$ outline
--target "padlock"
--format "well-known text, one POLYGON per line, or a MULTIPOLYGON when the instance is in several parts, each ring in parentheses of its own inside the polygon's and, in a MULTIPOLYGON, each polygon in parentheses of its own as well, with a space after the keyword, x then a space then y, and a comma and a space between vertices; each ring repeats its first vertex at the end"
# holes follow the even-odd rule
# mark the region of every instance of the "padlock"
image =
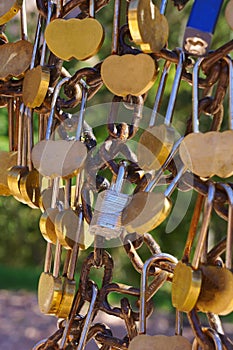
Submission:
POLYGON ((212 0, 204 0, 206 1, 199 0, 195 0, 193 5, 191 11, 187 24, 185 31, 184 37, 184 41, 183 45, 186 52, 192 55, 203 56, 207 54, 209 50, 212 38, 220 12, 223 0, 217 0, 213 2, 212 0))
MULTIPOLYGON (((33 116, 32 111, 27 108, 26 107, 24 115, 25 121, 23 125, 25 131, 23 140, 24 146, 23 146, 25 154, 24 166, 18 167, 18 170, 20 173, 19 177, 13 177, 13 179, 9 176, 9 180, 17 189, 17 181, 18 183, 18 190, 19 192, 17 196, 18 200, 28 205, 30 208, 37 209, 39 208, 40 196, 40 178, 39 174, 37 170, 32 168, 31 159, 31 153, 33 138, 33 130, 32 126, 33 122, 33 116)), ((17 167, 12 169, 11 169, 10 173, 17 174, 17 167)))
MULTIPOLYGON (((49 208, 51 208, 51 204, 53 193, 53 187, 51 186, 44 188, 41 191, 41 196, 39 204, 40 209, 42 212, 42 213, 46 211, 49 208)), ((64 203, 64 187, 62 186, 63 187, 59 187, 57 198, 57 201, 63 203, 64 203)))
POLYGON ((0 195, 3 196, 9 196, 12 194, 10 189, 8 185, 7 178, 9 169, 16 165, 17 161, 17 152, 12 151, 10 152, 4 151, 0 151, 0 195))
MULTIPOLYGON (((71 250, 67 250, 66 255, 65 267, 64 268, 63 275, 62 280, 63 278, 63 284, 62 297, 61 302, 58 309, 56 313, 57 318, 68 318, 69 315, 72 308, 72 305, 74 300, 76 289, 76 282, 74 277, 77 261, 79 251, 79 247, 77 243, 74 243, 73 247, 71 250)), ((82 215, 80 215, 79 220, 79 229, 81 229, 82 221, 82 215)), ((78 229, 77 231, 77 237, 79 234, 78 229)), ((74 239, 77 241, 78 239, 79 238, 74 239)))
POLYGON ((186 312, 190 312, 194 308, 196 304, 201 290, 202 278, 202 273, 200 269, 200 261, 203 251, 207 236, 208 228, 210 220, 212 210, 215 191, 214 185, 210 182, 208 190, 208 195, 205 201, 202 223, 200 232, 192 260, 192 264, 187 264, 181 261, 179 261, 174 270, 174 273, 172 281, 172 303, 175 308, 180 311, 186 312))
POLYGON ((47 27, 45 31, 45 39, 51 52, 62 60, 68 61, 74 58, 82 61, 92 57, 98 52, 102 45, 104 40, 104 31, 102 26, 94 17, 95 13, 94 8, 94 0, 89 1, 89 18, 79 19, 75 18, 65 19, 58 18, 52 21, 47 27))
POLYGON ((19 179, 18 185, 21 196, 21 201, 27 204, 30 208, 37 209, 39 208, 40 196, 41 195, 40 190, 41 181, 38 171, 32 167, 31 158, 31 151, 33 143, 34 136, 33 131, 33 111, 27 108, 25 110, 24 118, 26 119, 23 125, 24 129, 26 129, 26 135, 24 135, 24 139, 26 151, 26 161, 28 172, 25 171, 19 179))
MULTIPOLYGON (((56 234, 57 237, 62 246, 67 249, 73 249, 74 245, 78 244, 80 249, 86 249, 90 246, 93 241, 93 235, 90 234, 87 223, 84 220, 81 205, 77 205, 78 201, 76 197, 72 204, 71 193, 71 187, 70 180, 66 180, 65 192, 64 203, 63 208, 57 214, 54 222, 56 234)), ((80 193, 80 179, 77 179, 76 189, 75 193, 80 193)))
POLYGON ((57 236, 55 226, 55 220, 56 216, 59 212, 59 200, 59 190, 62 197, 62 193, 63 195, 63 202, 64 200, 64 195, 65 194, 60 191, 60 178, 56 177, 53 181, 51 200, 50 204, 46 209, 41 216, 39 221, 39 225, 41 233, 45 240, 49 243, 56 244, 58 239, 57 236))
POLYGON ((128 20, 130 33, 132 37, 135 44, 140 45, 142 51, 147 53, 156 52, 160 51, 166 44, 168 39, 169 32, 169 28, 167 20, 164 14, 166 6, 167 0, 162 0, 160 11, 158 8, 151 0, 132 0, 129 5, 128 12, 128 20))
MULTIPOLYGON (((225 348, 222 343, 221 339, 218 333, 214 329, 210 328, 203 327, 202 330, 203 334, 204 332, 206 336, 207 335, 214 344, 214 350, 222 350, 225 348)), ((197 338, 194 338, 192 346, 192 350, 198 350, 199 348, 199 346, 197 338)))
POLYGON ((226 247, 226 261, 224 267, 203 264, 200 267, 203 276, 203 280, 199 297, 196 306, 200 311, 205 312, 211 312, 218 315, 227 315, 233 311, 233 300, 232 295, 233 285, 232 262, 232 250, 233 228, 233 191, 230 186, 226 184, 222 184, 222 186, 225 190, 228 196, 229 205, 228 214, 227 242, 226 247))
POLYGON ((82 129, 83 119, 87 97, 87 92, 86 87, 82 87, 82 98, 80 111, 75 139, 72 138, 68 140, 50 140, 52 126, 56 105, 56 101, 62 86, 69 81, 69 78, 64 78, 58 82, 54 91, 46 133, 46 139, 41 141, 34 146, 32 150, 32 161, 34 166, 42 176, 53 178, 58 177, 68 178, 72 177, 78 173, 84 164, 86 158, 87 152, 86 146, 80 140, 82 129))
POLYGON ((16 165, 9 169, 7 179, 8 186, 14 198, 21 202, 26 204, 26 200, 25 202, 20 191, 20 179, 25 175, 29 173, 29 169, 28 169, 26 157, 27 141, 27 136, 26 129, 27 131, 26 122, 26 114, 29 110, 25 109, 23 104, 21 104, 19 113, 18 118, 18 133, 17 142, 18 146, 17 161, 17 165, 16 165))
POLYGON ((230 0, 227 5, 225 9, 225 16, 228 23, 231 28, 233 29, 233 0, 230 0))
POLYGON ((125 174, 126 170, 126 162, 123 161, 119 167, 117 178, 115 182, 116 183, 112 183, 110 189, 108 189, 99 193, 96 202, 94 211, 90 225, 89 231, 92 235, 96 235, 103 236, 107 240, 120 237, 120 235, 124 233, 124 226, 122 225, 121 218, 122 212, 125 207, 128 203, 130 199, 129 195, 121 192, 124 181, 125 174))
POLYGON ((51 315, 56 315, 60 305, 62 298, 62 279, 60 275, 60 271, 61 255, 62 248, 59 242, 57 241, 55 252, 54 261, 53 272, 51 272, 52 252, 52 244, 47 242, 46 254, 45 259, 44 272, 42 272, 39 279, 38 288, 38 303, 40 311, 44 314, 51 315))
MULTIPOLYGON (((89 306, 86 315, 82 317, 85 318, 85 319, 76 349, 79 350, 83 350, 85 347, 87 339, 88 334, 94 314, 98 295, 98 288, 94 281, 89 280, 88 283, 87 287, 91 292, 91 298, 89 306)), ((78 292, 75 298, 67 323, 60 342, 60 349, 64 349, 68 342, 69 334, 76 315, 78 308, 80 314, 82 307, 81 301, 82 299, 80 294, 78 290, 78 292)))
MULTIPOLYGON (((153 188, 157 183, 163 173, 163 170, 153 179, 151 181, 147 186, 144 191, 140 191, 133 195, 131 200, 125 208, 122 213, 122 223, 126 230, 130 233, 134 233, 143 234, 147 232, 152 230, 158 226, 166 219, 170 212, 172 206, 172 202, 169 197, 170 197, 176 187, 178 182, 186 169, 183 165, 178 171, 176 175, 171 183, 167 188, 164 193, 158 192, 152 192, 153 188)), ((177 150, 180 140, 174 145, 173 151, 171 153, 171 157, 169 157, 168 162, 170 161, 173 155, 177 150)))
POLYGON ((2 0, 0 6, 0 25, 2 25, 6 23, 12 19, 18 12, 21 8, 23 3, 23 0, 2 0))
POLYGON ((184 164, 195 174, 204 178, 216 175, 220 177, 225 178, 232 176, 233 172, 232 162, 233 152, 232 154, 233 144, 233 112, 232 108, 233 94, 232 84, 233 78, 232 60, 228 57, 224 57, 224 59, 227 63, 229 67, 229 130, 221 132, 215 131, 209 131, 205 133, 199 132, 198 109, 198 76, 199 68, 202 62, 203 58, 199 58, 196 62, 193 69, 193 112, 192 116, 193 126, 193 133, 188 134, 181 143, 180 148, 180 157, 184 164))
POLYGON ((124 97, 128 95, 138 96, 142 95, 148 91, 153 85, 156 79, 158 71, 158 66, 156 61, 150 56, 146 54, 141 53, 136 55, 132 54, 125 54, 121 56, 115 54, 108 57, 104 60, 101 66, 101 77, 104 83, 109 90, 111 92, 115 95, 124 97))
MULTIPOLYGON (((40 65, 35 67, 36 56, 39 46, 41 36, 41 32, 42 20, 40 13, 38 19, 35 38, 34 41, 34 46, 32 58, 30 68, 25 74, 23 84, 23 101, 25 105, 31 108, 39 107, 43 102, 48 90, 50 78, 50 70, 45 66, 46 48, 46 42, 44 39, 41 52, 40 65)), ((47 17, 46 26, 50 23, 53 9, 53 1, 48 1, 48 10, 47 17)))
MULTIPOLYGON (((27 39, 27 32, 26 21, 24 20, 25 16, 26 9, 24 4, 21 10, 20 22, 21 26, 21 40, 14 42, 9 42, 5 41, 5 43, 0 46, 0 79, 6 81, 10 80, 12 78, 17 78, 19 79, 23 77, 26 71, 29 67, 33 50, 33 45, 27 39)), ((12 1, 10 0, 9 1, 12 6, 12 1)))
MULTIPOLYGON (((177 264, 177 259, 169 254, 162 254, 157 254, 149 258, 145 263, 143 267, 141 278, 140 293, 140 308, 139 331, 139 335, 133 338, 129 345, 129 350, 167 350, 165 349, 178 350, 187 349, 191 350, 192 347, 190 343, 186 338, 181 335, 168 336, 162 335, 156 335, 154 336, 146 335, 146 303, 147 281, 149 273, 149 270, 152 264, 160 260, 164 260, 173 263, 177 264)), ((160 287, 164 284, 162 283, 160 287)))
POLYGON ((158 110, 164 90, 170 66, 170 62, 166 61, 164 65, 164 68, 158 88, 153 110, 151 116, 149 127, 142 134, 139 140, 137 153, 139 166, 144 170, 157 170, 160 168, 167 158, 172 149, 175 139, 175 131, 171 124, 180 83, 183 69, 184 59, 184 54, 180 48, 178 52, 179 56, 179 60, 176 71, 167 108, 166 115, 165 114, 164 124, 159 125, 155 125, 158 118, 158 110))

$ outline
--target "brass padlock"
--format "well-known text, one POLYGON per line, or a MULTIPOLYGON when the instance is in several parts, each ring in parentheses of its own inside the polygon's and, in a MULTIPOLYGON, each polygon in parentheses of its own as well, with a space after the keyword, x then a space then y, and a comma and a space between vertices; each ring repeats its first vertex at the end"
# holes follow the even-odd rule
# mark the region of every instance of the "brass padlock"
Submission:
MULTIPOLYGON (((40 65, 35 67, 36 56, 39 46, 41 35, 41 31, 42 19, 39 13, 38 19, 33 52, 30 68, 26 73, 24 77, 23 86, 23 101, 25 105, 31 108, 39 107, 44 100, 49 86, 50 76, 50 70, 45 66, 46 48, 46 41, 44 40, 42 47, 41 54, 40 65)), ((50 23, 53 7, 53 1, 48 1, 48 12, 47 17, 46 26, 50 23)))
POLYGON ((201 177, 207 178, 216 175, 220 177, 225 178, 232 176, 233 172, 232 162, 233 152, 232 154, 233 146, 233 119, 232 104, 233 98, 232 94, 233 89, 232 88, 233 74, 232 61, 228 56, 223 59, 228 63, 229 69, 229 129, 231 129, 222 132, 214 131, 203 133, 199 132, 198 109, 198 74, 203 58, 199 58, 196 62, 193 69, 193 132, 186 136, 180 146, 180 156, 184 164, 195 174, 201 177))
MULTIPOLYGON (((76 291, 76 282, 74 277, 77 261, 79 250, 78 244, 76 243, 71 250, 67 250, 66 254, 66 258, 62 280, 63 278, 63 283, 62 298, 58 309, 56 313, 56 316, 60 318, 68 318, 71 310, 75 295, 76 291)), ((82 217, 81 220, 82 222, 82 217)))
POLYGON ((161 103, 162 94, 163 94, 167 77, 170 67, 170 62, 166 61, 164 65, 164 69, 160 80, 150 121, 149 126, 141 135, 138 144, 138 149, 137 153, 139 166, 145 171, 152 170, 158 170, 163 164, 171 151, 175 141, 176 136, 175 134, 175 130, 171 124, 180 84, 183 68, 185 58, 183 52, 179 49, 179 60, 174 78, 169 100, 165 116, 164 123, 160 125, 157 125, 162 122, 158 120, 158 109, 161 103))
MULTIPOLYGON (((139 331, 139 335, 133 338, 129 345, 129 350, 166 350, 164 349, 180 350, 184 349, 191 350, 191 346, 190 342, 186 338, 181 335, 168 336, 162 335, 157 335, 153 336, 149 335, 146 335, 146 304, 147 286, 147 282, 149 270, 152 264, 161 260, 168 261, 177 264, 177 259, 172 256, 168 254, 157 254, 148 259, 144 264, 142 273, 141 277, 140 294, 140 308, 139 331)), ((158 286, 157 291, 163 284, 167 278, 167 273, 165 273, 165 278, 162 283, 158 286)))
POLYGON ((104 31, 102 26, 94 17, 95 12, 94 9, 94 0, 89 1, 89 18, 80 19, 74 18, 68 19, 64 19, 58 18, 54 20, 46 27, 45 34, 45 39, 50 50, 54 54, 58 57, 64 60, 68 61, 74 58, 82 61, 87 59, 93 56, 98 52, 102 45, 104 40, 104 31))
POLYGON ((40 311, 44 314, 51 315, 55 315, 58 311, 62 298, 62 291, 63 287, 62 283, 62 279, 60 275, 61 251, 61 244, 57 241, 55 252, 53 272, 51 272, 52 248, 52 244, 47 242, 47 246, 45 259, 44 272, 42 272, 39 279, 38 288, 38 303, 40 311))
MULTIPOLYGON (((172 202, 170 198, 179 181, 186 169, 183 165, 178 171, 177 174, 167 188, 164 193, 158 192, 152 192, 159 179, 163 173, 163 169, 154 179, 153 178, 144 191, 140 191, 133 195, 131 200, 128 204, 123 211, 122 216, 122 222, 126 230, 130 233, 134 233, 143 234, 148 232, 160 225, 168 216, 172 207, 172 202)), ((176 152, 178 146, 181 140, 179 140, 174 146, 171 156, 176 152)), ((170 160, 170 156, 168 160, 170 160)))
POLYGON ((3 196, 8 196, 12 195, 10 188, 9 188, 7 180, 9 168, 10 169, 17 164, 17 152, 12 152, 14 151, 9 152, 5 151, 0 151, 0 195, 3 196))
POLYGON ((167 20, 164 14, 166 6, 167 1, 163 0, 161 3, 161 9, 159 10, 157 6, 153 4, 152 0, 132 0, 129 5, 128 12, 128 19, 130 32, 134 42, 141 47, 142 51, 147 53, 156 52, 160 51, 166 44, 168 39, 169 32, 169 28, 167 20))
POLYGON ((55 226, 55 220, 56 216, 59 212, 59 203, 63 203, 62 202, 58 200, 64 200, 64 191, 61 191, 60 184, 60 178, 56 178, 53 180, 53 184, 51 196, 51 201, 48 207, 46 207, 40 218, 39 223, 40 230, 42 235, 47 242, 49 243, 56 244, 58 239, 57 236, 55 226), (59 196, 60 193, 60 198, 59 196))
POLYGON ((56 86, 53 96, 46 134, 46 139, 41 141, 34 146, 32 150, 32 160, 34 167, 38 170, 40 174, 46 177, 54 178, 58 176, 60 177, 67 178, 71 177, 77 174, 83 166, 86 158, 87 152, 86 146, 80 140, 82 129, 83 119, 87 97, 86 87, 83 87, 80 113, 77 125, 77 130, 75 139, 72 138, 68 140, 50 140, 52 124, 56 106, 56 101, 62 86, 69 81, 69 78, 63 78, 56 86))
POLYGON ((209 224, 212 210, 215 191, 214 185, 210 182, 208 190, 208 196, 205 201, 204 211, 203 215, 202 224, 200 232, 192 261, 192 264, 187 264, 181 261, 179 261, 175 268, 172 283, 172 305, 180 311, 186 312, 190 312, 195 306, 198 300, 200 294, 202 281, 202 273, 200 267, 200 261, 204 246, 206 241, 208 229, 209 224))
POLYGON ((226 259, 225 266, 221 267, 221 266, 208 265, 204 264, 200 266, 201 272, 202 270, 203 280, 199 297, 196 306, 200 311, 205 312, 211 312, 215 314, 222 315, 227 315, 233 311, 233 300, 232 295, 233 285, 232 262, 232 250, 233 228, 233 192, 230 186, 226 184, 222 184, 222 186, 225 190, 228 196, 229 203, 228 216, 227 241, 226 248, 226 259))
POLYGON ((106 58, 103 62, 101 66, 101 76, 104 83, 109 90, 115 95, 124 97, 128 95, 139 96, 147 92, 153 85, 157 77, 158 67, 156 62, 153 58, 146 54, 140 54, 137 55, 127 54, 120 56, 116 55, 112 55, 106 58))

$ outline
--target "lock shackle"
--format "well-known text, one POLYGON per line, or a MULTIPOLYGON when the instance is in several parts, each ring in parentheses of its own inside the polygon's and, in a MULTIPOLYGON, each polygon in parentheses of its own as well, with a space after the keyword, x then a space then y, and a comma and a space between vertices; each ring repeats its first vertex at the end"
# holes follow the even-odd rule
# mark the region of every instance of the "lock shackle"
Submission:
POLYGON ((164 170, 166 169, 168 165, 174 157, 177 152, 182 141, 184 137, 182 137, 176 141, 168 157, 164 163, 161 167, 156 173, 156 174, 148 184, 145 189, 145 192, 151 192, 154 188, 160 179, 163 174, 164 170))
POLYGON ((232 257, 233 247, 232 249, 233 241, 233 191, 230 185, 223 183, 219 185, 224 188, 224 189, 227 194, 229 203, 228 210, 228 220, 227 231, 226 248, 226 252, 225 265, 227 269, 231 270, 232 266, 232 257))
MULTIPOLYGON (((54 1, 52 0, 48 0, 47 9, 48 13, 47 11, 46 27, 48 26, 51 20, 53 12, 54 6, 54 1)), ((44 37, 41 54, 40 65, 43 66, 45 62, 46 50, 47 46, 45 38, 44 37)))
POLYGON ((47 127, 46 131, 46 135, 45 139, 48 140, 50 139, 52 129, 53 117, 54 119, 55 110, 57 99, 59 95, 61 89, 64 84, 68 82, 70 78, 68 77, 66 77, 64 78, 58 82, 54 90, 53 96, 52 98, 50 115, 49 115, 47 127))
MULTIPOLYGON (((145 334, 146 332, 146 316, 147 312, 146 303, 146 297, 147 281, 149 273, 150 268, 153 263, 163 260, 173 263, 177 264, 178 260, 173 256, 169 254, 164 253, 161 253, 154 255, 151 257, 144 263, 141 276, 140 289, 140 308, 139 329, 139 334, 145 334)), ((158 285, 158 287, 157 291, 162 285, 165 281, 164 279, 159 287, 158 285)))
POLYGON ((196 60, 196 61, 193 68, 192 79, 192 125, 194 134, 199 132, 199 122, 198 107, 199 101, 198 90, 198 86, 199 70, 202 63, 204 59, 204 57, 201 57, 196 60))
POLYGON ((87 314, 86 315, 85 320, 82 331, 80 336, 79 343, 77 349, 78 350, 82 350, 84 349, 88 333, 89 328, 90 328, 93 316, 95 309, 95 305, 99 291, 97 286, 94 282, 89 280, 88 285, 89 283, 89 289, 91 286, 92 294, 92 295, 88 310, 87 314))
POLYGON ((89 0, 89 17, 94 18, 95 16, 95 0, 89 0))
POLYGON ((77 128, 76 133, 76 140, 80 140, 82 131, 83 129, 84 114, 86 109, 86 104, 88 96, 88 86, 84 80, 82 78, 80 82, 82 86, 82 92, 81 103, 79 115, 79 119, 77 128))
POLYGON ((125 176, 127 164, 124 160, 120 165, 119 168, 116 180, 112 187, 113 190, 117 192, 120 192, 122 188, 125 176))
POLYGON ((180 48, 176 48, 177 53, 178 51, 179 58, 173 83, 172 87, 165 117, 164 124, 169 126, 171 122, 174 111, 175 105, 182 75, 183 69, 183 64, 185 60, 185 56, 184 51, 180 48))
POLYGON ((178 183, 182 176, 185 172, 187 169, 188 168, 184 165, 182 165, 175 176, 172 181, 167 188, 164 193, 165 197, 170 197, 175 189, 178 183))
POLYGON ((202 223, 200 232, 195 250, 192 262, 192 266, 196 271, 198 268, 199 264, 203 250, 207 234, 210 221, 213 204, 215 193, 215 187, 214 185, 211 181, 209 184, 207 197, 206 197, 204 205, 204 209, 202 223))
POLYGON ((167 79, 171 64, 171 61, 165 61, 162 74, 161 75, 157 91, 153 108, 149 124, 149 127, 153 127, 155 124, 160 106, 161 102, 161 99, 163 95, 167 79))
POLYGON ((76 267, 78 257, 79 253, 79 249, 78 240, 79 235, 82 228, 83 222, 83 214, 81 210, 78 216, 78 227, 75 238, 74 239, 75 242, 71 251, 70 256, 68 268, 67 273, 67 278, 71 280, 75 279, 74 278, 76 267))
POLYGON ((40 38, 42 27, 42 17, 40 13, 39 13, 38 17, 36 30, 35 35, 34 43, 33 48, 32 57, 30 65, 30 70, 34 68, 35 66, 36 57, 39 46, 40 38))
MULTIPOLYGON (((215 350, 223 350, 223 345, 219 334, 212 328, 208 328, 202 327, 202 332, 209 338, 213 341, 215 348, 215 350)), ((192 346, 192 350, 198 350, 199 346, 197 339, 198 338, 194 338, 193 344, 192 346)))
POLYGON ((232 107, 233 101, 233 64, 232 60, 230 56, 225 56, 227 57, 223 57, 224 61, 226 61, 228 65, 229 75, 229 92, 228 90, 229 98, 229 108, 228 106, 229 112, 228 110, 229 116, 228 122, 229 124, 229 129, 232 130, 233 130, 233 105, 232 107))

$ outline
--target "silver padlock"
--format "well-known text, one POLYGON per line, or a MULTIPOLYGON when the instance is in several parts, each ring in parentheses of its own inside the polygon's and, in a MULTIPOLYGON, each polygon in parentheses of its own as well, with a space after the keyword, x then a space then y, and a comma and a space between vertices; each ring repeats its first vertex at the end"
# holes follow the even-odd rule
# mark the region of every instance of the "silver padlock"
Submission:
POLYGON ((89 230, 91 234, 105 237, 106 240, 117 238, 122 234, 123 234, 125 229, 122 224, 121 218, 123 209, 127 206, 131 198, 130 195, 121 192, 124 182, 125 173, 126 167, 126 162, 122 162, 122 164, 120 165, 116 181, 111 185, 110 189, 104 191, 99 193, 97 199, 94 211, 89 230))

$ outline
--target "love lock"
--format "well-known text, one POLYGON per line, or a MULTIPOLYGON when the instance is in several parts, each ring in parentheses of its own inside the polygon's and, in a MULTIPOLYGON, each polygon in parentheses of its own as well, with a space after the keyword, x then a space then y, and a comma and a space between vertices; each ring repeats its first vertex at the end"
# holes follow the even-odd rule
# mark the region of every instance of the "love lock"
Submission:
POLYGON ((175 268, 172 283, 172 305, 180 311, 186 312, 190 312, 195 306, 198 300, 201 291, 202 277, 202 272, 200 268, 200 260, 203 250, 207 235, 213 203, 215 191, 214 185, 210 183, 208 191, 208 197, 206 198, 203 217, 202 224, 200 232, 193 257, 192 264, 186 264, 180 260, 175 268))
POLYGON ((153 110, 151 116, 149 127, 144 131, 140 137, 138 145, 138 163, 141 168, 146 171, 151 170, 158 170, 163 165, 172 149, 175 139, 175 131, 171 124, 176 101, 182 74, 184 62, 184 54, 182 50, 178 50, 179 60, 176 70, 168 104, 163 125, 155 125, 156 121, 158 118, 158 108, 161 102, 162 95, 164 91, 166 80, 170 67, 170 62, 166 61, 162 75, 159 84, 153 110))
POLYGON ((141 293, 140 302, 140 314, 139 331, 139 335, 133 338, 129 345, 129 350, 164 350, 168 349, 177 350, 191 350, 192 346, 190 342, 186 338, 181 335, 168 336, 162 335, 156 335, 154 336, 146 335, 146 301, 147 281, 148 273, 151 265, 155 262, 161 260, 167 260, 173 262, 178 262, 171 255, 167 254, 158 254, 153 256, 146 261, 144 265, 141 277, 140 295, 141 293))
POLYGON ((50 140, 52 124, 56 106, 56 102, 59 93, 62 86, 69 81, 69 78, 63 78, 57 85, 54 91, 51 107, 51 111, 49 116, 46 134, 46 139, 36 144, 32 150, 32 161, 35 167, 42 176, 53 178, 57 177, 68 178, 72 177, 78 173, 83 166, 86 158, 87 152, 86 146, 80 140, 82 129, 85 106, 87 95, 86 87, 83 87, 81 107, 77 127, 75 139, 67 140, 50 140))
MULTIPOLYGON (((163 171, 150 182, 144 191, 140 191, 133 195, 131 200, 127 206, 124 209, 122 213, 122 223, 127 231, 130 233, 134 233, 143 234, 148 232, 152 230, 158 226, 166 219, 170 212, 172 206, 172 202, 170 198, 179 181, 185 171, 185 167, 183 166, 178 170, 177 174, 167 188, 164 193, 156 192, 152 192, 153 189, 160 177, 163 171)), ((175 151, 177 148, 177 144, 174 147, 175 151)))
MULTIPOLYGON (((35 40, 34 42, 34 46, 32 58, 30 69, 26 72, 23 83, 23 101, 25 105, 31 108, 39 107, 44 100, 49 86, 50 78, 50 70, 45 66, 46 48, 46 42, 44 39, 42 48, 41 53, 40 65, 36 67, 35 66, 36 55, 38 50, 41 36, 41 15, 39 15, 38 20, 35 40)), ((48 1, 48 8, 47 21, 46 26, 48 26, 51 20, 52 13, 53 7, 53 1, 48 1)))
POLYGON ((140 45, 142 51, 147 53, 160 51, 164 47, 167 42, 169 33, 169 28, 167 20, 164 14, 167 0, 163 0, 161 6, 161 12, 158 8, 151 0, 131 0, 129 6, 128 13, 129 27, 131 35, 135 44, 140 45))
POLYGON ((227 178, 233 175, 233 170, 232 164, 233 152, 233 113, 231 108, 233 99, 233 88, 232 90, 233 73, 232 60, 229 58, 224 58, 229 67, 229 129, 231 129, 222 132, 214 131, 210 131, 205 133, 199 132, 198 109, 198 76, 199 68, 204 58, 200 58, 196 61, 193 70, 193 133, 186 135, 180 146, 180 157, 184 164, 195 174, 201 177, 207 178, 216 175, 222 178, 227 178))
POLYGON ((86 18, 82 19, 72 18, 67 20, 59 18, 52 21, 47 27, 45 31, 45 39, 50 50, 58 57, 64 60, 68 61, 74 58, 82 61, 87 59, 95 55, 99 50, 102 45, 104 38, 104 31, 102 26, 94 17, 94 0, 89 2, 89 14, 90 18, 86 18))

